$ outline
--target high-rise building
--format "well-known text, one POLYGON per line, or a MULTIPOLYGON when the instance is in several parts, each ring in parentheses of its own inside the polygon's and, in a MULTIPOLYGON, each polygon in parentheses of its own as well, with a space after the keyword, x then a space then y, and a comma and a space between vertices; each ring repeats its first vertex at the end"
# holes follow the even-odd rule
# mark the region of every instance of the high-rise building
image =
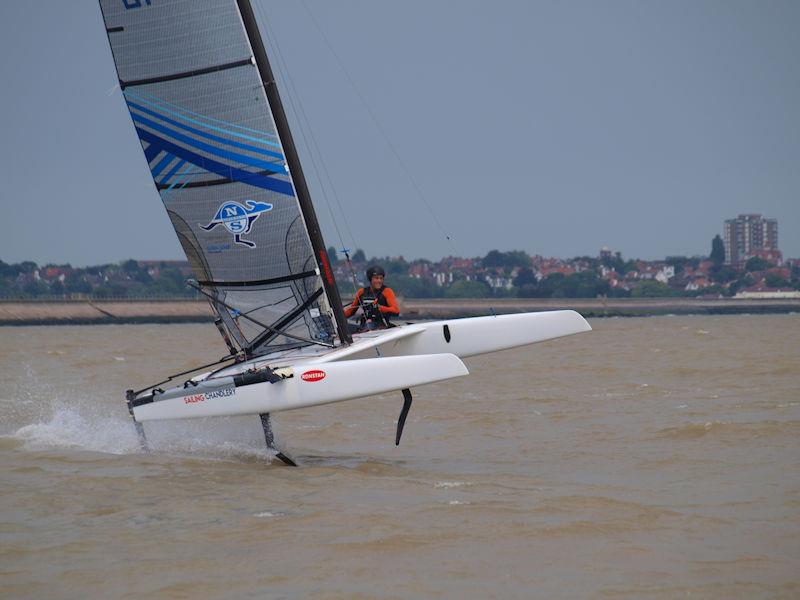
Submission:
POLYGON ((774 256, 780 260, 780 254, 778 250, 778 228, 776 219, 765 219, 759 214, 743 214, 734 219, 729 219, 724 222, 725 264, 739 266, 752 256, 760 256, 765 257, 774 256))

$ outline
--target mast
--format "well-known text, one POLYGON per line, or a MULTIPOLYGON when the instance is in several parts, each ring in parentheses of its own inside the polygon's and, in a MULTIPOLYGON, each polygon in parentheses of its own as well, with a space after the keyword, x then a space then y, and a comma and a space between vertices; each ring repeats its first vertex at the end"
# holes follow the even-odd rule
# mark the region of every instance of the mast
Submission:
POLYGON ((347 344, 352 342, 342 304, 319 225, 288 122, 278 91, 277 86, 262 40, 250 0, 236 0, 241 17, 254 54, 255 60, 283 148, 291 179, 294 184, 301 211, 312 245, 325 291, 334 314, 340 341, 347 344))

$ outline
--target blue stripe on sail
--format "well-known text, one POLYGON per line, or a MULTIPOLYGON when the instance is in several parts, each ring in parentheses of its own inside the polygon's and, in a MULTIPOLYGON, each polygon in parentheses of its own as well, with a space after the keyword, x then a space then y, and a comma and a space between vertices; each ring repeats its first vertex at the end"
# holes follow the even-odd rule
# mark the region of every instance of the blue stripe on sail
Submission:
MULTIPOLYGON (((133 97, 138 101, 153 107, 163 112, 207 128, 216 131, 251 141, 275 147, 281 149, 280 144, 227 129, 214 126, 206 122, 188 117, 185 115, 165 108, 158 103, 152 102, 141 96, 126 90, 123 95, 133 97)), ((247 131, 264 135, 274 135, 240 126, 197 114, 182 108, 176 107, 190 114, 209 120, 247 131)), ((163 101, 153 98, 159 102, 163 101)), ((163 104, 171 105, 168 102, 163 104)))
POLYGON ((151 144, 144 149, 145 157, 148 164, 153 161, 156 157, 161 151, 161 148, 158 147, 151 144))
POLYGON ((128 106, 157 118, 165 122, 200 136, 235 147, 245 150, 262 154, 282 160, 284 159, 283 155, 275 152, 223 138, 186 125, 172 119, 165 117, 159 113, 138 105, 128 100, 128 106))
MULTIPOLYGON (((165 190, 161 191, 162 198, 165 204, 168 197, 173 189, 178 183, 182 181, 186 173, 192 168, 192 164, 189 164, 185 170, 178 174, 178 176, 172 184, 165 190)), ((187 163, 185 160, 180 160, 175 170, 180 168, 187 163)))
POLYGON ((166 153, 164 157, 153 167, 151 168, 151 172, 154 179, 162 172, 175 157, 168 153, 166 153))
POLYGON ((182 134, 139 115, 131 113, 134 122, 143 125, 167 135, 192 147, 226 159, 230 160, 269 171, 273 173, 286 173, 281 164, 270 163, 237 153, 210 145, 182 134))
POLYGON ((189 171, 191 172, 187 172, 187 176, 184 181, 181 182, 177 189, 182 189, 199 173, 196 171, 189 171))
POLYGON ((175 174, 186 162, 183 160, 179 160, 176 164, 162 179, 160 183, 162 185, 166 184, 175 174))
MULTIPOLYGON (((179 190, 180 189, 187 184, 191 176, 187 179, 185 175, 192 173, 191 169, 193 166, 190 162, 184 170, 180 172, 174 182, 165 190, 161 191, 162 200, 165 206, 169 198, 177 185, 179 190)), ((182 160, 178 163, 184 166, 187 162, 182 160)))
POLYGON ((151 144, 160 146, 163 150, 171 153, 208 171, 229 179, 294 197, 294 191, 291 183, 239 169, 200 155, 157 136, 149 131, 136 127, 137 132, 141 140, 151 144))
MULTIPOLYGON (((206 121, 219 123, 226 126, 264 136, 265 135, 277 139, 278 135, 264 131, 250 128, 233 123, 200 114, 189 110, 179 105, 164 100, 139 90, 134 91, 130 89, 127 89, 122 92, 126 97, 131 96, 149 104, 159 109, 184 119, 189 119, 184 113, 195 116, 203 120, 200 124, 207 125, 206 121), (181 112, 177 113, 165 110, 164 106, 169 106, 181 112), (152 102, 146 102, 148 98, 152 102)), ((258 142, 263 140, 254 140, 258 142)))

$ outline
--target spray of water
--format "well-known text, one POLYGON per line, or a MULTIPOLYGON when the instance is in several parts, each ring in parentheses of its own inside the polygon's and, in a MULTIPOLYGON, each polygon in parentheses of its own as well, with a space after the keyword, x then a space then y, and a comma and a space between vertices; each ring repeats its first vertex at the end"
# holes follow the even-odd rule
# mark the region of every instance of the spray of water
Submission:
MULTIPOLYGON (((123 406, 111 409, 108 401, 86 398, 52 398, 48 404, 48 408, 28 411, 27 423, 12 430, 11 437, 22 441, 27 449, 67 448, 121 455, 142 452, 134 427, 123 406)), ((150 447, 154 453, 199 456, 209 458, 245 460, 270 459, 274 455, 265 447, 258 417, 235 417, 183 421, 149 422, 144 425, 150 447)))

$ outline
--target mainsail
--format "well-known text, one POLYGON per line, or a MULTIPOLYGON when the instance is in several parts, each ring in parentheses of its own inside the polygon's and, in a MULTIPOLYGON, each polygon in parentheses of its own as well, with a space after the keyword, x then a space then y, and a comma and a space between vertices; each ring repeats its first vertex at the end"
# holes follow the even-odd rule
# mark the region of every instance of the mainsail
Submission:
POLYGON ((121 88, 157 188, 202 292, 209 297, 223 327, 246 356, 258 356, 280 349, 315 342, 333 344, 335 334, 349 342, 345 318, 296 152, 249 0, 100 0, 101 6, 121 88))

